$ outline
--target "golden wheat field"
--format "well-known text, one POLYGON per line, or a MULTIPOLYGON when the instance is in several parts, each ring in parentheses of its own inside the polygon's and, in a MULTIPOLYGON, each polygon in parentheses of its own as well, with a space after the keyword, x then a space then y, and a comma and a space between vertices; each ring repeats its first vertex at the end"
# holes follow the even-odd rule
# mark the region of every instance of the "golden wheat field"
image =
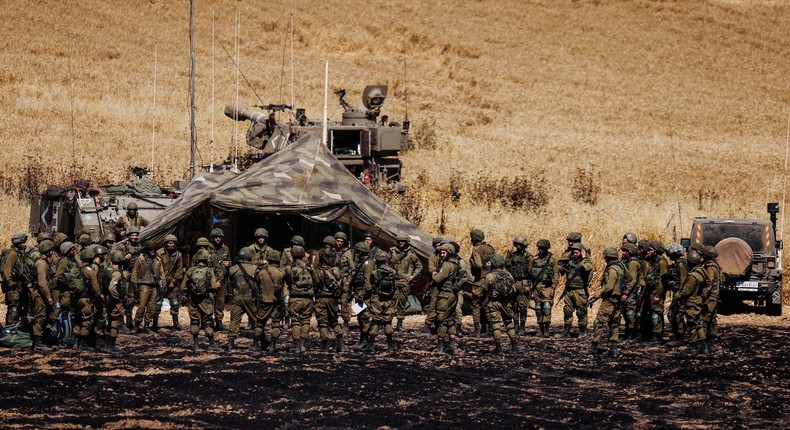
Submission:
MULTIPOLYGON (((496 247, 504 249, 515 234, 526 234, 532 243, 543 236, 560 245, 568 231, 579 230, 595 251, 618 241, 625 230, 669 242, 687 234, 692 216, 765 217, 766 201, 782 201, 790 92, 786 75, 790 61, 790 5, 783 1, 550 1, 441 1, 363 2, 341 0, 324 2, 197 1, 196 26, 198 162, 221 161, 233 150, 236 130, 244 152, 244 124, 236 125, 222 115, 223 106, 236 98, 235 23, 239 18, 239 103, 295 103, 316 118, 322 114, 325 61, 329 62, 330 90, 346 88, 354 105, 364 84, 384 83, 391 87, 384 111, 393 119, 410 117, 416 149, 404 155, 408 202, 393 202, 430 234, 446 234, 459 239, 466 250, 470 228, 482 228, 496 247)), ((64 184, 80 176, 101 184, 125 182, 129 165, 153 166, 156 178, 166 183, 185 176, 189 160, 188 57, 188 1, 141 0, 125 2, 6 2, 0 13, 2 31, 0 71, 1 171, 0 238, 27 227, 27 201, 17 199, 50 183, 64 184)), ((338 119, 341 110, 331 98, 330 113, 338 119)))

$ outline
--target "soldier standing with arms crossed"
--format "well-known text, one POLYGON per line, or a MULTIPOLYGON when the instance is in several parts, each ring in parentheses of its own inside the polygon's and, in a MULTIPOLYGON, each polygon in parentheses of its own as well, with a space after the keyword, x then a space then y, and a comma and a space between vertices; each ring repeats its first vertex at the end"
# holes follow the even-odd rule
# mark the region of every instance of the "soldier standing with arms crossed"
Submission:
POLYGON ((486 297, 482 289, 483 278, 491 272, 490 263, 490 259, 495 253, 495 249, 484 241, 485 235, 483 230, 475 229, 470 232, 470 237, 473 247, 472 253, 469 261, 474 279, 471 293, 472 297, 472 310, 474 325, 474 336, 479 338, 482 332, 487 332, 490 328, 485 326, 488 322, 486 297))
POLYGON ((587 320, 588 288, 588 284, 593 268, 592 264, 587 255, 583 245, 578 241, 571 246, 571 254, 570 258, 562 267, 561 272, 566 276, 565 289, 562 295, 563 301, 564 325, 563 337, 570 337, 574 311, 578 319, 579 339, 586 339, 587 320))
POLYGON ((401 232, 396 236, 397 246, 391 249, 391 263, 396 271, 396 276, 395 281, 398 288, 396 293, 397 313, 397 324, 395 331, 399 332, 403 330, 403 323, 405 316, 405 310, 408 298, 411 291, 411 284, 415 278, 419 275, 422 270, 422 263, 410 245, 410 237, 405 233, 401 232))
POLYGON ((532 266, 534 262, 534 257, 526 250, 528 243, 526 236, 516 236, 513 240, 513 249, 509 250, 505 258, 505 266, 508 272, 512 275, 516 282, 517 294, 514 304, 515 319, 517 330, 517 335, 526 336, 526 324, 527 314, 531 292, 531 282, 530 278, 532 266))

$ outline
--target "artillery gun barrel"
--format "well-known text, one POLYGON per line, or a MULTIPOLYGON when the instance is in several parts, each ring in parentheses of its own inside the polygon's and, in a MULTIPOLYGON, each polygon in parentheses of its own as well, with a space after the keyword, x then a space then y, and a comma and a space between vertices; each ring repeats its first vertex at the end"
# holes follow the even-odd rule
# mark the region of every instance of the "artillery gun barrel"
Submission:
POLYGON ((265 114, 260 112, 249 111, 247 107, 245 106, 229 104, 225 108, 224 113, 227 117, 231 119, 235 119, 239 121, 246 121, 248 120, 254 123, 264 121, 269 117, 265 114))

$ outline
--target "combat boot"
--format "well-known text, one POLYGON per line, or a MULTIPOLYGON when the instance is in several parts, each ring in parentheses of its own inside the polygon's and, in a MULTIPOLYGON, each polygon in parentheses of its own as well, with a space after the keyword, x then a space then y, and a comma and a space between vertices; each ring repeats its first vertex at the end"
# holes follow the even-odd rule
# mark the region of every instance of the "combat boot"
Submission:
POLYGON ((698 344, 697 348, 700 354, 708 354, 709 352, 706 340, 701 340, 697 342, 699 343, 698 344))
POLYGON ((446 350, 449 355, 456 355, 458 351, 457 348, 457 341, 454 339, 450 339, 447 343, 447 345, 446 350))
POLYGON ((589 349, 585 350, 582 351, 581 354, 588 355, 599 356, 599 352, 598 348, 599 344, 598 342, 592 342, 589 349))
POLYGON ((691 342, 688 344, 685 352, 689 355, 696 355, 700 353, 699 349, 698 351, 698 346, 699 342, 698 341, 696 342, 691 342))
POLYGON ((41 336, 32 336, 32 343, 31 350, 34 352, 49 353, 55 351, 43 343, 41 336))
POLYGON ((134 323, 133 320, 132 316, 129 314, 127 314, 126 317, 126 322, 125 326, 129 332, 133 332, 134 323))
POLYGON ((483 338, 492 338, 493 336, 493 330, 492 325, 488 324, 484 327, 481 326, 481 333, 480 337, 483 338))
POLYGON ((707 351, 711 353, 715 353, 718 349, 718 348, 715 342, 716 337, 709 336, 706 341, 707 351))
POLYGON ((480 338, 481 336, 481 328, 480 323, 474 323, 474 327, 473 336, 475 338, 480 338))
POLYGON ((221 318, 215 318, 215 322, 214 329, 216 331, 227 331, 227 328, 223 325, 222 320, 221 318))
POLYGON ((193 335, 193 338, 192 351, 197 351, 198 349, 198 342, 197 335, 193 335))
POLYGON ((158 322, 158 316, 156 316, 152 322, 151 325, 150 331, 154 333, 156 333, 159 331, 158 322))
POLYGON ((586 327, 580 327, 579 330, 579 334, 578 338, 579 340, 583 340, 587 338, 586 331, 586 327))
POLYGON ((395 343, 392 335, 387 335, 387 351, 390 352, 394 352, 398 349, 395 343))
POLYGON ((397 322, 395 329, 396 332, 402 332, 403 330, 403 321, 402 319, 398 319, 397 322))
POLYGON ((95 340, 94 350, 98 352, 104 352, 105 345, 103 336, 97 336, 95 340))
POLYGON ((493 350, 493 354, 501 355, 502 353, 501 341, 498 339, 496 340, 495 341, 495 349, 493 350))
POLYGON ((306 345, 307 341, 308 340, 302 339, 300 343, 300 350, 301 354, 305 354, 307 351, 306 345))
POLYGON ((560 337, 565 338, 570 338, 571 336, 571 326, 567 325, 563 327, 565 328, 564 329, 560 337))
POLYGON ((437 340, 437 345, 430 351, 436 353, 440 353, 444 352, 445 348, 445 341, 441 340, 437 340))
POLYGON ((212 351, 216 351, 221 349, 217 346, 215 339, 212 337, 210 337, 208 343, 208 350, 212 351))
POLYGON ((142 333, 147 334, 152 334, 153 332, 149 327, 150 323, 147 321, 145 321, 143 325, 142 332, 142 333))
POLYGON ((117 338, 107 335, 106 348, 106 352, 110 353, 114 353, 119 351, 116 347, 116 342, 117 338))
POLYGON ((375 352, 375 345, 374 347, 375 338, 369 338, 368 341, 362 349, 361 352, 368 354, 376 353, 375 352))
POLYGON ((676 347, 681 346, 683 345, 683 341, 680 339, 676 337, 670 341, 665 344, 668 347, 676 347))
POLYGON ((343 322, 342 331, 343 335, 348 335, 349 333, 349 323, 346 321, 343 322))
POLYGON ((231 339, 229 339, 226 345, 226 348, 225 348, 228 352, 232 351, 235 347, 235 340, 231 339))
POLYGON ((368 336, 367 333, 362 333, 361 332, 359 341, 354 345, 352 347, 353 350, 360 350, 364 348, 367 343, 368 336))
POLYGON ((653 337, 652 339, 645 343, 645 346, 653 347, 654 346, 658 346, 662 345, 662 344, 661 340, 657 337, 653 337))
POLYGON ((179 324, 177 315, 173 315, 172 318, 173 322, 172 329, 174 331, 180 331, 184 329, 184 327, 179 324))
POLYGON ((302 353, 302 345, 301 347, 302 340, 300 339, 296 339, 295 341, 294 339, 294 344, 293 348, 294 354, 299 355, 303 354, 302 353))
POLYGON ((321 342, 319 348, 320 351, 327 351, 328 349, 328 339, 321 339, 321 342))
POLYGON ((521 336, 525 336, 527 335, 525 327, 525 321, 521 321, 519 324, 519 327, 517 331, 517 335, 521 336))
POLYGON ((71 345, 72 349, 77 350, 78 350, 81 348, 82 338, 81 336, 74 336, 73 344, 71 345))
POLYGON ((130 330, 131 334, 137 334, 141 332, 140 326, 142 325, 140 324, 135 324, 130 330))
POLYGON ((518 350, 517 340, 514 338, 510 340, 510 352, 515 354, 516 352, 517 354, 518 350))
POLYGON ((347 349, 343 341, 343 334, 341 333, 336 336, 336 341, 335 352, 345 352, 348 350, 347 349))
POLYGON ((460 337, 464 337, 465 335, 462 328, 462 323, 461 325, 460 323, 456 325, 456 336, 460 338, 460 337))
POLYGON ((609 350, 608 349, 607 355, 610 357, 616 357, 617 355, 617 343, 612 343, 609 350))
POLYGON ((267 351, 267 352, 271 353, 275 353, 278 340, 278 338, 272 338, 271 341, 268 346, 267 351))
POLYGON ((548 338, 551 336, 550 331, 550 323, 544 323, 544 332, 543 336, 544 338, 548 338))

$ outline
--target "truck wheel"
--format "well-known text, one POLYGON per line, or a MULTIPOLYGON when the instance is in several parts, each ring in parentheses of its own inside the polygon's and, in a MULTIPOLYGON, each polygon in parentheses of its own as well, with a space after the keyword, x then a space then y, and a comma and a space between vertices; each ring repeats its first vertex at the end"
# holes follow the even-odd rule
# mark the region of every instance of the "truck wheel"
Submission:
POLYGON ((781 316, 782 312, 782 306, 783 305, 779 304, 768 303, 766 309, 766 311, 767 315, 774 316, 781 316))

